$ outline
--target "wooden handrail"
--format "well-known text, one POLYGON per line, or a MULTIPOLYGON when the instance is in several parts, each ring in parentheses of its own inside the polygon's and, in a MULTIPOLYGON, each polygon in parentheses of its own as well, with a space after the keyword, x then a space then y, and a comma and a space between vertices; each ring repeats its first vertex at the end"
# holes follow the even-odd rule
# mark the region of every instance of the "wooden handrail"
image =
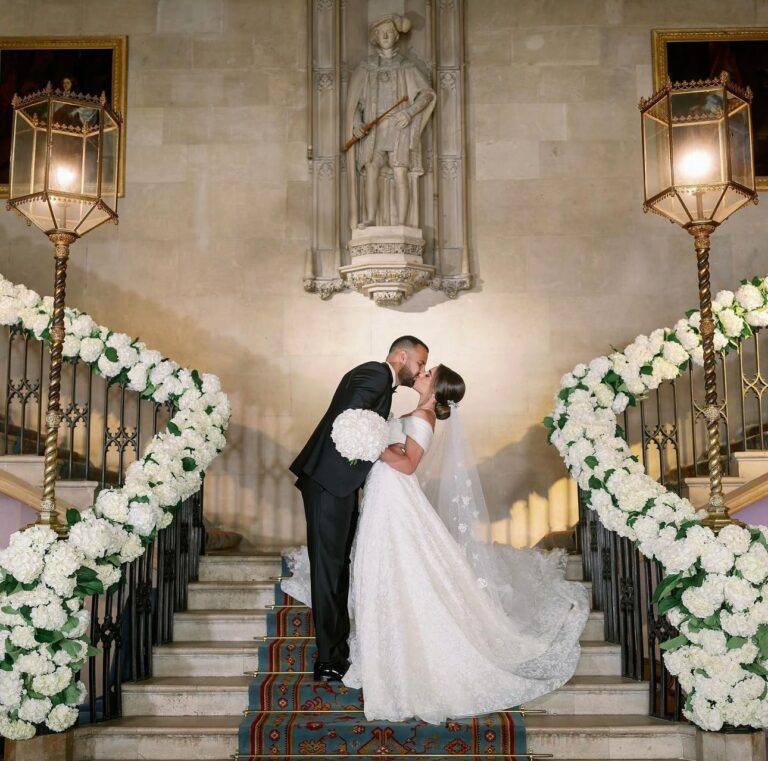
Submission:
POLYGON ((768 472, 755 478, 743 485, 725 495, 725 502, 729 512, 732 515, 745 508, 753 504, 764 497, 768 497, 768 472))
MULTIPOLYGON (((35 510, 40 511, 41 491, 41 487, 37 487, 30 484, 26 481, 4 470, 0 470, 0 493, 9 497, 35 510)), ((67 509, 76 507, 59 496, 56 496, 56 507, 62 517, 67 509)))

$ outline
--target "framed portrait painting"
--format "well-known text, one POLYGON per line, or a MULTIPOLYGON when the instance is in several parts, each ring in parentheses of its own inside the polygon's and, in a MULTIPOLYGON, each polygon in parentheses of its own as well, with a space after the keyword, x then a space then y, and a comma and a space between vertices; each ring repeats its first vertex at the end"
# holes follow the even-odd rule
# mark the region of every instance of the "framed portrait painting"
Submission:
POLYGON ((119 196, 124 194, 126 78, 127 37, 0 37, 0 197, 7 197, 9 192, 10 159, 13 117, 12 99, 14 95, 24 96, 44 88, 50 82, 54 89, 97 96, 104 92, 108 102, 123 118, 123 135, 120 146, 119 165, 119 196))
POLYGON ((668 78, 675 82, 716 78, 725 70, 736 84, 750 88, 753 94, 752 107, 753 149, 757 190, 768 190, 768 28, 750 28, 724 29, 658 29, 652 31, 652 45, 654 89, 659 89, 668 78))

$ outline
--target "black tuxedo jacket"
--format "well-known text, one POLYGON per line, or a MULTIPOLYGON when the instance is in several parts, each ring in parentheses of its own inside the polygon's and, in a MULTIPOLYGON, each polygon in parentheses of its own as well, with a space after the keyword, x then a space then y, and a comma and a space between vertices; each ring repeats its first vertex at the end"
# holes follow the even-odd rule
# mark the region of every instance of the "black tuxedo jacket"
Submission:
POLYGON ((297 487, 304 476, 317 482, 327 491, 337 497, 347 497, 361 486, 374 463, 360 460, 353 466, 337 450, 331 438, 331 430, 336 417, 346 409, 365 409, 375 411, 387 420, 390 410, 393 391, 393 378, 389 363, 369 362, 352 369, 342 378, 329 407, 304 448, 289 468, 298 478, 297 487))

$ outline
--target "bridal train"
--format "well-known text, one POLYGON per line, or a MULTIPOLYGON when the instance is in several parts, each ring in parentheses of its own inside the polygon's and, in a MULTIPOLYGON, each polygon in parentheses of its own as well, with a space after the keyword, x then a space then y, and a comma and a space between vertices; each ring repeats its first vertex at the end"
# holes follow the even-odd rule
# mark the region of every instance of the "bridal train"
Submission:
MULTIPOLYGON (((558 689, 574 674, 580 654, 579 638, 589 614, 588 591, 581 585, 564 580, 564 556, 489 544, 482 548, 499 571, 496 579, 481 578, 422 490, 417 474, 405 475, 378 461, 366 480, 357 533, 352 547, 349 609, 352 625, 350 637, 350 667, 343 679, 345 686, 363 689, 365 718, 395 721, 416 717, 431 723, 511 708, 558 689)), ((294 576, 281 582, 284 591, 304 603, 311 604, 307 550, 304 546, 287 557, 294 576)), ((415 416, 402 419, 403 431, 428 451, 432 438, 431 424, 415 416)))

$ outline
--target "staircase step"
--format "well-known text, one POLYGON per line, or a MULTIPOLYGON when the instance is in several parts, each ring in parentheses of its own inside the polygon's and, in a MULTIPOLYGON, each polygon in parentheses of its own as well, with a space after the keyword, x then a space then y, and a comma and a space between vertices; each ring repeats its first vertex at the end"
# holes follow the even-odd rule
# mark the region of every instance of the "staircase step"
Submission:
POLYGON ((233 581, 211 581, 190 583, 188 587, 188 610, 203 610, 262 609, 274 602, 275 598, 275 583, 267 580, 243 582, 233 581))
POLYGON ((81 761, 101 761, 108 758, 114 761, 135 761, 139 759, 159 758, 165 761, 185 761, 196 759, 208 761, 230 757, 237 751, 238 729, 243 717, 238 714, 229 716, 132 716, 98 724, 79 727, 74 730, 74 757, 81 761))
POLYGON ((632 716, 611 714, 599 715, 576 714, 551 716, 532 715, 526 717, 529 753, 553 754, 557 759, 682 759, 696 759, 696 729, 694 725, 664 721, 646 716, 632 716))
POLYGON ((600 641, 581 643, 581 656, 574 676, 619 676, 621 672, 621 649, 619 645, 600 641))
POLYGON ((732 457, 737 464, 737 468, 738 476, 748 482, 768 472, 768 450, 752 450, 743 452, 733 452, 732 457))
MULTIPOLYGON (((709 496, 710 485, 708 476, 685 477, 685 487, 684 491, 686 496, 695 507, 701 507, 707 503, 709 496)), ((722 490, 724 494, 728 494, 746 483, 746 478, 723 476, 722 481, 722 490)))
POLYGON ((573 554, 567 556, 565 579, 572 581, 579 581, 583 580, 583 562, 581 554, 573 554))
POLYGON ((155 715, 160 716, 190 716, 233 715, 248 708, 248 687, 252 679, 246 676, 216 677, 184 676, 186 677, 155 677, 138 682, 123 683, 122 691, 123 709, 123 716, 155 715))
POLYGON ((258 643, 252 640, 236 641, 220 641, 175 642, 153 648, 153 674, 157 677, 187 676, 194 677, 216 676, 229 677, 239 677, 248 672, 252 672, 258 669, 258 643))
POLYGON ((265 581, 281 574, 281 556, 276 553, 251 553, 243 552, 229 553, 223 552, 208 554, 200 558, 199 581, 203 582, 222 581, 244 582, 265 581))
POLYGON ((614 714, 647 716, 649 699, 649 686, 647 682, 639 682, 619 676, 575 676, 567 684, 552 693, 524 704, 526 708, 546 710, 549 714, 603 714, 609 711, 614 714))
POLYGON ((201 610, 178 612, 174 614, 173 636, 176 643, 186 643, 213 640, 227 642, 251 640, 255 636, 264 636, 267 632, 267 610, 256 611, 249 610, 201 610))
POLYGON ((591 611, 584 629, 580 638, 581 642, 599 641, 603 641, 605 636, 605 630, 604 615, 602 611, 591 611))

